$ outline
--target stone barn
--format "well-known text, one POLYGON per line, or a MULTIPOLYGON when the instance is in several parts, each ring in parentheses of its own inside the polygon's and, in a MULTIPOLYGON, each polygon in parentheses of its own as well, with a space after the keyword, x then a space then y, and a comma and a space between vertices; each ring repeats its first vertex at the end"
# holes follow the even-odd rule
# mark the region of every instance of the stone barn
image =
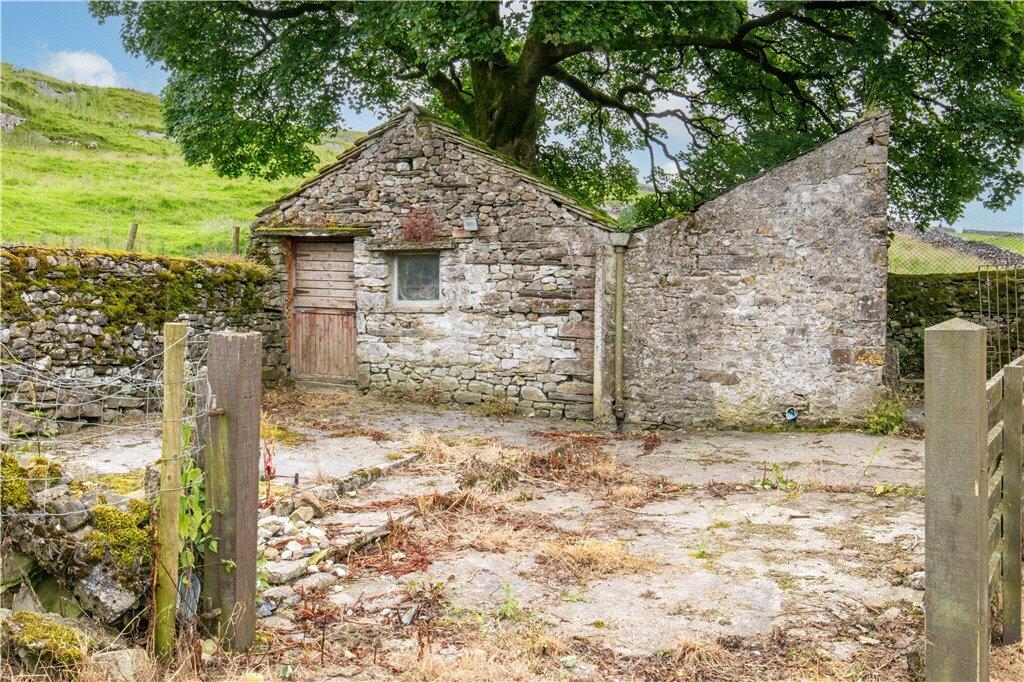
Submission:
POLYGON ((887 116, 868 117, 830 141, 700 206, 694 213, 627 234, 616 230, 608 217, 581 204, 412 104, 394 118, 371 131, 310 181, 263 211, 252 227, 251 253, 272 266, 280 295, 288 373, 301 381, 354 382, 361 388, 462 404, 511 403, 518 413, 648 425, 749 424, 776 421, 790 407, 817 421, 862 413, 880 388, 885 335, 885 176, 888 134, 887 116))

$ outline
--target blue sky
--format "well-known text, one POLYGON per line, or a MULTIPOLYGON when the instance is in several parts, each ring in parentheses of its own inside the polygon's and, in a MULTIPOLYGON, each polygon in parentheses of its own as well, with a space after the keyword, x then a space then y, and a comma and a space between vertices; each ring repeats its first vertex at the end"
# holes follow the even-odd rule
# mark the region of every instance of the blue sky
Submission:
MULTIPOLYGON (((0 57, 3 61, 46 72, 61 78, 100 85, 114 85, 158 93, 167 79, 159 65, 151 65, 124 52, 119 35, 120 23, 112 20, 101 26, 90 15, 85 2, 34 2, 2 0, 0 4, 0 57)), ((985 229, 1012 230, 1024 233, 1024 192, 1007 211, 996 213, 984 208, 980 201, 971 203, 957 225, 985 229)), ((350 129, 365 130, 380 122, 377 117, 369 113, 342 111, 343 124, 350 129)), ((634 162, 642 169, 646 167, 646 154, 638 153, 634 162)))

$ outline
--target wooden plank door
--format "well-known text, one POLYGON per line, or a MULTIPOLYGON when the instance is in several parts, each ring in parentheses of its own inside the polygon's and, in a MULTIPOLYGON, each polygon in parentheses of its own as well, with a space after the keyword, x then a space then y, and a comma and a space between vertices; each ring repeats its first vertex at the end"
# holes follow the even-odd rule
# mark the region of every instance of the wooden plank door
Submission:
POLYGON ((353 279, 353 242, 322 242, 296 240, 293 251, 291 337, 292 373, 301 378, 334 381, 354 380, 356 369, 355 293, 353 279))

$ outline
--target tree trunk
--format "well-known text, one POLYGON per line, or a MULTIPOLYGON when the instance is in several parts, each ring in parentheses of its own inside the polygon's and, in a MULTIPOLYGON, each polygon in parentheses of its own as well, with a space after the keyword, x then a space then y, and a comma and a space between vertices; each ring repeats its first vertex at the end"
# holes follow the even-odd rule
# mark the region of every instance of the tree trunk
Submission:
POLYGON ((472 118, 466 121, 471 133, 491 148, 511 158, 526 169, 535 170, 537 163, 537 138, 542 120, 537 103, 538 89, 535 84, 524 83, 518 69, 507 64, 497 64, 493 62, 479 62, 471 65, 473 89, 472 118))

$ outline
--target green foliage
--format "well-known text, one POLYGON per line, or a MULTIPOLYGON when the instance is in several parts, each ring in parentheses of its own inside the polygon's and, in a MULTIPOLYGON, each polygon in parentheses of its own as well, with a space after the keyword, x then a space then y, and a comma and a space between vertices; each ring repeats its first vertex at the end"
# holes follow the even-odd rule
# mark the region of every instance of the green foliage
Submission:
MULTIPOLYGON (((11 133, 4 133, 0 150, 2 181, 3 241, 106 248, 124 248, 130 222, 140 223, 136 247, 139 251, 187 256, 230 251, 233 225, 248 226, 258 211, 298 184, 296 177, 275 181, 222 178, 209 168, 186 166, 176 141, 142 135, 164 132, 160 100, 156 96, 125 89, 78 85, 5 64, 0 66, 3 87, 0 99, 1 110, 27 119, 11 133), (44 87, 65 95, 54 97, 44 87)), ((333 157, 342 146, 349 144, 354 135, 343 131, 333 132, 312 150, 321 162, 333 157)))
POLYGON ((642 207, 643 219, 691 210, 695 203, 834 134, 857 117, 887 108, 892 113, 890 197, 897 212, 927 221, 960 216, 965 202, 984 194, 990 207, 1005 207, 1024 185, 1024 173, 1016 166, 1024 144, 1024 5, 1010 2, 957 3, 941 2, 799 3, 774 0, 756 4, 730 2, 362 3, 148 3, 94 0, 90 8, 99 18, 122 17, 126 49, 166 65, 170 72, 164 103, 169 132, 180 141, 187 162, 212 164, 220 174, 272 177, 309 170, 315 160, 308 146, 334 125, 339 105, 391 112, 409 97, 432 98, 447 110, 440 115, 575 195, 596 203, 631 192, 626 154, 645 147, 652 151, 650 182, 666 195, 642 207), (671 130, 693 140, 682 152, 661 146, 671 130), (679 161, 676 174, 658 169, 666 154, 679 161))
POLYGON ((887 394, 876 401, 866 415, 866 427, 869 434, 884 436, 895 435, 903 431, 905 425, 904 416, 907 406, 906 402, 902 397, 892 394, 887 394))
POLYGON ((582 588, 578 591, 569 591, 562 597, 562 601, 568 603, 587 603, 588 601, 585 588, 582 588))
POLYGON ((697 559, 707 559, 712 558, 713 555, 710 546, 706 540, 702 539, 698 541, 698 542, 694 550, 690 556, 697 559))
POLYGON ((208 549, 215 553, 217 549, 217 539, 209 536, 212 523, 212 514, 205 509, 205 489, 203 472, 192 458, 187 458, 183 463, 181 481, 183 491, 179 501, 179 545, 181 549, 179 556, 179 569, 182 574, 191 575, 197 566, 197 560, 208 549))

